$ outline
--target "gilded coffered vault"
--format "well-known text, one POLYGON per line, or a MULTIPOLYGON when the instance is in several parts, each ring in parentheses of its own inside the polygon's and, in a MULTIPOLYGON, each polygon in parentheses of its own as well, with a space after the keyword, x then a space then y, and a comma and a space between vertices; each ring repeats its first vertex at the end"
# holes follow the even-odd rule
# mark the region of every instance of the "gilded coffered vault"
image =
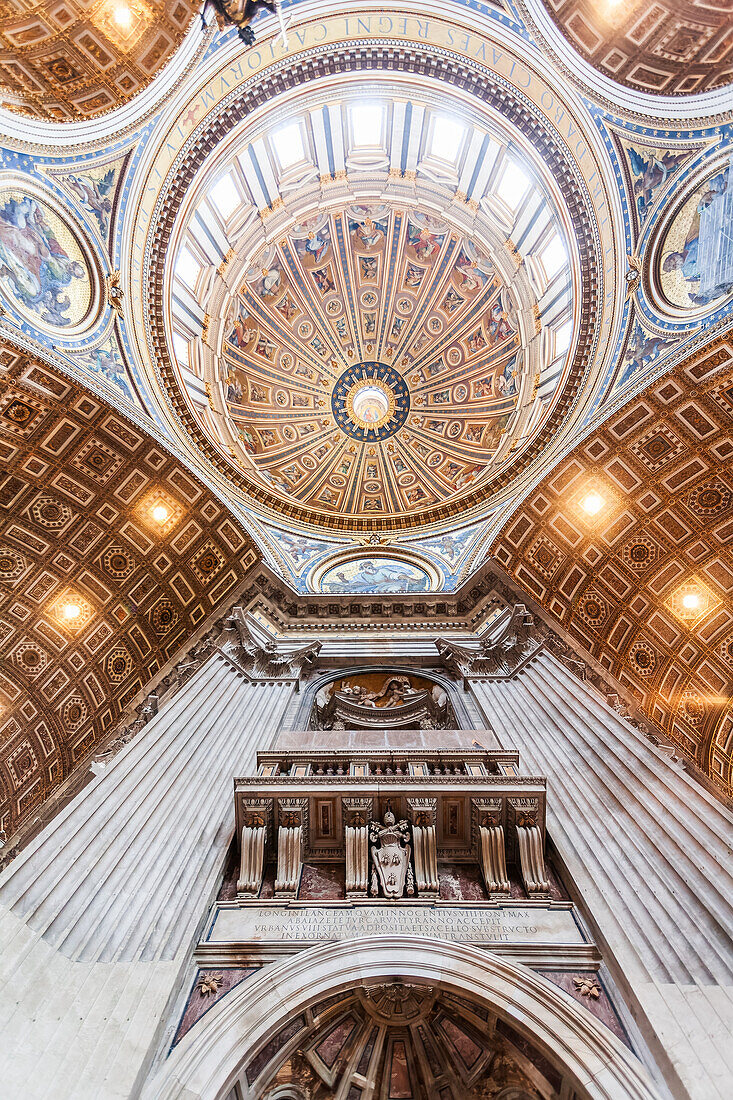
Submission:
POLYGON ((622 4, 608 3, 601 6, 584 0, 541 0, 554 22, 575 50, 603 74, 624 85, 643 92, 673 96, 691 95, 730 84, 733 79, 733 38, 731 34, 730 7, 727 3, 711 4, 676 0, 672 5, 642 3, 637 0, 622 4))
POLYGON ((22 114, 60 121, 91 118, 126 102, 148 84, 178 49, 200 5, 196 0, 129 0, 96 0, 91 4, 76 0, 63 0, 56 4, 4 0, 0 7, 0 106, 22 114))
POLYGON ((0 827, 6 836, 14 832, 109 735, 130 703, 224 601, 231 600, 257 557, 253 543, 220 502, 148 435, 98 398, 50 367, 5 345, 0 352, 0 624, 2 668, 0 675, 0 827))
POLYGON ((733 618, 728 604, 733 586, 730 459, 733 452, 733 349, 730 340, 717 340, 639 394, 560 461, 526 500, 492 547, 492 553, 509 575, 549 611, 577 642, 634 693, 649 718, 722 786, 731 789, 730 695, 733 684, 733 618))

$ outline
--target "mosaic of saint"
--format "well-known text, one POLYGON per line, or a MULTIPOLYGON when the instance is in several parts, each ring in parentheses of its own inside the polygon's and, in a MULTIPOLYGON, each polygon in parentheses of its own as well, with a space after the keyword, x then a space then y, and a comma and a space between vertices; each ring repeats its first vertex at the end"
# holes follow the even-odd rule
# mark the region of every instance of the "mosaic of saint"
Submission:
POLYGON ((73 233, 47 205, 29 194, 16 190, 0 189, 0 287, 9 298, 35 321, 54 328, 75 327, 86 316, 91 302, 92 290, 89 270, 79 243, 73 233))
POLYGON ((690 149, 679 150, 630 144, 622 141, 621 146, 625 152, 631 175, 634 202, 640 225, 642 223, 668 182, 689 155, 690 149))
POLYGON ((692 309, 710 305, 733 292, 733 175, 729 164, 701 184, 683 205, 664 236, 659 254, 659 280, 664 297, 673 306, 692 309))
POLYGON ((278 245, 270 245, 247 271, 225 333, 221 383, 229 418, 260 479, 290 498, 326 513, 393 515, 426 508, 455 495, 488 472, 515 413, 527 365, 521 345, 515 293, 500 280, 489 257, 431 215, 383 206, 356 205, 298 223, 278 245))
POLYGON ((377 557, 350 560, 334 566, 325 573, 320 583, 321 590, 326 593, 337 594, 363 593, 367 594, 390 593, 414 593, 428 591, 431 587, 429 575, 416 565, 396 559, 377 557))

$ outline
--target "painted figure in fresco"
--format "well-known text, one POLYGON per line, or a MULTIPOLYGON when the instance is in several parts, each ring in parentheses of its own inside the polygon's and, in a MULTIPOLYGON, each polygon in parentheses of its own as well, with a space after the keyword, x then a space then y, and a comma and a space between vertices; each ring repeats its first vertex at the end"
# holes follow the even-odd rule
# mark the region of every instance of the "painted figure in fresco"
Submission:
POLYGON ((72 189, 79 199, 82 206, 96 217, 103 235, 107 235, 112 207, 111 195, 114 189, 115 177, 115 168, 111 167, 97 180, 90 175, 68 176, 62 177, 63 181, 72 189))
POLYGON ((290 322, 294 316, 298 313, 298 308, 295 302, 291 299, 289 295, 287 295, 278 303, 277 308, 287 322, 290 322))
POLYGON ((364 248, 373 248, 381 242, 384 236, 384 230, 381 225, 373 221, 371 217, 367 217, 363 222, 357 223, 354 232, 357 239, 364 248))
POLYGON ((228 341, 238 348, 243 348, 253 340, 258 331, 247 323, 250 319, 248 313, 240 303, 238 315, 233 319, 232 328, 227 337, 228 341))
POLYGON ((478 329, 467 338, 467 348, 469 353, 473 354, 482 350, 486 347, 486 342, 482 330, 478 329))
POLYGON ((652 205, 654 192, 665 183, 668 178, 686 157, 687 153, 675 154, 668 150, 644 150, 627 147, 630 165, 634 179, 633 190, 640 220, 644 217, 652 205))
POLYGON ((360 257, 361 274, 362 280, 376 280, 377 276, 377 257, 360 257))
POLYGON ((79 361, 95 373, 99 373, 109 382, 119 387, 130 400, 134 399, 127 377, 124 365, 117 350, 113 348, 106 348, 100 347, 81 357, 79 361))
POLYGON ((255 349, 255 353, 272 362, 277 346, 263 335, 258 339, 255 349))
POLYGON ((359 561, 357 569, 350 578, 343 568, 336 571, 333 579, 326 579, 323 589, 334 594, 341 593, 384 593, 389 592, 402 593, 426 591, 428 584, 428 578, 411 565, 394 560, 380 559, 373 560, 365 559, 359 561))
POLYGON ((465 300, 457 293, 453 287, 449 287, 441 306, 441 308, 450 314, 456 310, 465 300))
POLYGON ((227 404, 241 404, 243 396, 243 389, 235 373, 229 372, 225 381, 226 391, 226 400, 227 404))
POLYGON ((462 538, 458 536, 450 534, 445 534, 429 543, 425 543, 426 547, 431 548, 447 557, 452 564, 460 555, 462 551, 462 543, 465 537, 462 538))
POLYGON ((463 488, 472 483, 481 472, 483 467, 474 465, 466 468, 456 479, 455 483, 457 489, 463 488))
POLYGON ((261 271, 260 277, 256 286, 257 293, 263 298, 273 298, 281 288, 282 284, 282 277, 280 271, 276 268, 263 267, 261 271))
POLYGON ((492 393, 492 379, 488 377, 473 381, 473 396, 476 398, 484 398, 491 397, 492 393))
POLYGON ((309 559, 315 554, 328 547, 326 543, 315 543, 302 536, 288 534, 284 532, 280 532, 277 537, 279 542, 290 556, 296 566, 309 559))
POLYGON ((510 397, 516 395, 518 391, 518 378, 519 372, 517 368, 517 357, 515 356, 505 364, 504 368, 497 376, 497 390, 500 395, 504 397, 510 397))
POLYGON ((493 304, 489 313, 488 334, 491 345, 498 344, 516 331, 516 312, 508 295, 502 292, 493 304))
POLYGON ((708 181, 698 202, 681 251, 670 252, 664 258, 662 267, 664 272, 680 271, 687 282, 699 284, 687 292, 692 305, 706 305, 718 298, 733 291, 733 188, 728 186, 732 176, 730 167, 708 181))
POLYGON ((307 253, 313 257, 315 263, 320 263, 330 246, 330 236, 326 230, 310 233, 305 243, 305 249, 307 253))
POLYGON ((240 426, 238 435, 244 446, 247 453, 251 455, 256 453, 257 447, 257 439, 253 432, 246 426, 240 426))
POLYGON ((414 248, 417 258, 424 261, 432 259, 440 250, 442 239, 425 227, 418 227, 409 222, 408 233, 409 244, 414 248))
POLYGON ((456 263, 455 270, 458 277, 458 284, 460 289, 465 292, 472 292, 481 288, 487 280, 487 276, 479 269, 477 260, 468 256, 465 250, 462 250, 460 255, 456 263))
POLYGON ((335 291, 335 284, 329 267, 324 269, 314 270, 313 275, 314 279, 319 290, 324 295, 329 293, 335 291))
POLYGON ((413 213, 408 220, 408 245, 412 247, 417 258, 422 261, 431 261, 439 252, 445 238, 445 227, 438 221, 429 215, 418 213, 413 213))
POLYGON ((661 337, 650 335, 637 323, 627 348, 623 373, 617 384, 626 380, 648 365, 656 359, 663 349, 667 347, 669 342, 661 337))
POLYGON ((72 303, 65 292, 74 279, 88 278, 87 272, 81 263, 72 259, 60 243, 36 201, 27 195, 19 199, 10 197, 0 209, 0 278, 8 281, 15 296, 26 306, 38 313, 43 321, 62 327, 71 323, 66 315, 72 303))
POLYGON ((412 264, 408 263, 406 269, 403 282, 406 287, 415 290, 419 289, 424 273, 424 269, 412 264))

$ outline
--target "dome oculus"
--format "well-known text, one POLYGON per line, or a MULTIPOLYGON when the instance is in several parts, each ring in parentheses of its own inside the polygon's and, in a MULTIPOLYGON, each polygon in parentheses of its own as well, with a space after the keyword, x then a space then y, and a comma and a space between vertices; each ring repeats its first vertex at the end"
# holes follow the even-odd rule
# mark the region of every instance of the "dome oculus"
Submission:
POLYGON ((410 408, 410 395, 405 381, 395 368, 378 362, 367 362, 348 369, 341 375, 333 389, 331 401, 333 415, 339 428, 352 438, 361 442, 382 441, 396 434, 405 422, 410 408))

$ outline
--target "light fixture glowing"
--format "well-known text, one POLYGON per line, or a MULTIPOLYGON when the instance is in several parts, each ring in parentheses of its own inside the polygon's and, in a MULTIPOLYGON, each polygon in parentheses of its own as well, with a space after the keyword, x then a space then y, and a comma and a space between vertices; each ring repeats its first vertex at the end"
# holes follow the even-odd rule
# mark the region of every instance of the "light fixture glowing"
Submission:
POLYGON ((63 618, 69 621, 72 621, 78 618, 81 614, 81 607, 77 604, 70 602, 65 604, 62 609, 63 618))
POLYGON ((163 505, 158 503, 152 510, 152 518, 158 523, 163 523, 169 518, 169 510, 163 505))
POLYGON ((700 598, 698 594, 694 592, 687 592, 682 598, 682 604, 685 609, 690 610, 694 610, 698 608, 700 604, 700 598))
POLYGON ((600 494, 595 491, 591 491, 585 496, 581 502, 583 509, 590 515, 596 515, 603 507, 605 503, 604 499, 600 494))
POLYGON ((132 22, 132 10, 125 4, 119 4, 114 7, 113 16, 114 21, 120 28, 125 29, 129 28, 132 22))

